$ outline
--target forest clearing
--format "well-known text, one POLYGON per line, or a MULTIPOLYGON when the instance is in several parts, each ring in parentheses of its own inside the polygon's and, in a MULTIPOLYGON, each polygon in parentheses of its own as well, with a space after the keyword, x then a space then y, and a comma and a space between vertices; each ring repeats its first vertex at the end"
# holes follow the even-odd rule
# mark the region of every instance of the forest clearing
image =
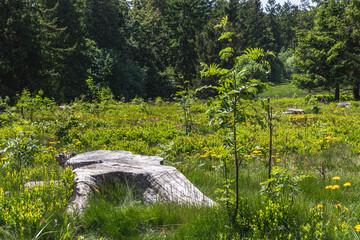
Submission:
POLYGON ((13 0, 0 3, 0 239, 232 239, 360 239, 360 172, 360 1, 349 0, 302 0, 299 6, 287 1, 282 4, 269 0, 263 9, 261 0, 100 0, 13 0), (124 169, 132 169, 113 181, 108 181, 108 176, 114 176, 115 167, 122 174, 124 169), (175 197, 171 192, 185 181, 189 196, 180 187, 175 197), (72 208, 74 199, 82 199, 80 208, 72 208), (164 194, 154 188, 147 191, 152 183, 162 189, 164 194), (108 156, 100 159, 87 159, 104 154, 108 156), (80 182, 79 178, 98 181, 80 182), (100 166, 102 171, 94 172, 100 166))
POLYGON ((187 133, 183 125, 183 112, 178 103, 157 101, 147 103, 140 99, 135 99, 130 103, 117 102, 105 103, 75 103, 62 110, 38 96, 32 96, 38 102, 33 108, 23 107, 23 115, 14 107, 8 107, 1 114, 1 212, 2 238, 48 239, 183 239, 187 237, 195 239, 285 238, 296 239, 357 239, 360 211, 358 199, 360 154, 359 131, 359 103, 352 101, 350 107, 337 107, 336 103, 315 103, 319 110, 314 114, 314 102, 310 103, 303 98, 272 100, 271 104, 273 115, 273 143, 271 188, 267 189, 268 179, 269 132, 266 112, 258 103, 253 103, 259 111, 250 111, 248 119, 238 125, 239 135, 238 142, 246 147, 241 149, 239 176, 239 207, 234 224, 228 211, 234 211, 234 163, 231 157, 232 153, 223 145, 229 130, 216 125, 209 125, 208 108, 204 102, 196 101, 191 107, 191 128, 187 133), (196 207, 164 203, 146 204, 126 183, 95 191, 88 206, 82 215, 70 215, 65 213, 72 191, 73 175, 70 169, 62 170, 54 157, 63 152, 80 153, 99 149, 114 150, 125 150, 137 154, 163 157, 166 165, 174 166, 205 194, 218 203, 215 207, 196 207), (289 108, 304 108, 305 115, 280 115, 289 108), (29 181, 48 181, 47 184, 28 189, 23 186, 29 181), (226 159, 229 182, 226 186, 224 160, 226 159), (61 185, 51 181, 56 179, 61 185))

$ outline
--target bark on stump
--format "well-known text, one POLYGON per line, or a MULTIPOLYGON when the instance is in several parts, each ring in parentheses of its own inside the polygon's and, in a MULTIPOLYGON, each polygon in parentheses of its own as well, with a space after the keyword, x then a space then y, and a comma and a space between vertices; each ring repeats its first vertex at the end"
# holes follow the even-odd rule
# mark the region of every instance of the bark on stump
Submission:
POLYGON ((72 212, 77 211, 81 212, 83 208, 87 203, 88 197, 94 187, 96 188, 108 182, 126 182, 135 185, 136 189, 142 194, 145 202, 152 203, 160 201, 201 205, 212 206, 216 203, 201 192, 181 173, 174 167, 162 165, 163 161, 162 157, 134 155, 130 152, 124 151, 114 151, 100 150, 76 155, 68 160, 65 165, 73 167, 73 172, 76 173, 75 179, 74 198, 68 209, 72 212))

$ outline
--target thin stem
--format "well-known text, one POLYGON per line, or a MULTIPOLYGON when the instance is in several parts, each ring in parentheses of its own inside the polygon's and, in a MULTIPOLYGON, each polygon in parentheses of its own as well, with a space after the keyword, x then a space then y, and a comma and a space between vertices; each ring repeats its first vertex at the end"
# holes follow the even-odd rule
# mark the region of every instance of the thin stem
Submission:
POLYGON ((228 212, 228 213, 230 217, 229 206, 229 200, 228 200, 230 195, 229 192, 229 184, 227 171, 227 167, 226 158, 224 161, 224 172, 225 176, 226 190, 227 199, 226 200, 226 205, 228 212))
MULTIPOLYGON (((268 166, 269 164, 268 176, 269 180, 271 178, 272 164, 272 137, 273 133, 272 116, 272 109, 270 107, 270 98, 268 98, 268 107, 267 111, 268 115, 269 128, 270 132, 269 145, 269 151, 268 166)), ((270 187, 270 183, 269 186, 267 187, 270 187)))
MULTIPOLYGON (((233 223, 235 223, 237 213, 239 204, 239 162, 237 148, 237 131, 236 126, 237 106, 237 96, 235 93, 234 98, 234 102, 233 107, 234 105, 233 114, 233 124, 234 144, 234 151, 236 174, 235 180, 236 188, 236 204, 234 213, 233 218, 233 223)), ((234 87, 236 90, 237 86, 236 79, 235 75, 233 76, 234 82, 234 87)))

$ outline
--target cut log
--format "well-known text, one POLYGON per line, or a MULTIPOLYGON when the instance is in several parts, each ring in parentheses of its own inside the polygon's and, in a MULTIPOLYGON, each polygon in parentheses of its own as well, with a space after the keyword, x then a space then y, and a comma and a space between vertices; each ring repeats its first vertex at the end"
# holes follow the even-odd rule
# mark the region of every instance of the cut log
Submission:
POLYGON ((97 188, 102 185, 103 186, 108 182, 116 182, 129 183, 135 186, 138 191, 142 194, 145 202, 154 203, 159 201, 179 203, 180 204, 184 203, 196 205, 201 205, 212 206, 216 203, 209 198, 200 191, 181 173, 174 167, 162 165, 163 161, 162 157, 134 155, 130 152, 124 151, 114 151, 100 150, 76 155, 68 160, 65 165, 73 167, 73 172, 76 173, 74 195, 74 199, 69 208, 70 212, 81 211, 88 201, 88 197, 93 188, 97 188))

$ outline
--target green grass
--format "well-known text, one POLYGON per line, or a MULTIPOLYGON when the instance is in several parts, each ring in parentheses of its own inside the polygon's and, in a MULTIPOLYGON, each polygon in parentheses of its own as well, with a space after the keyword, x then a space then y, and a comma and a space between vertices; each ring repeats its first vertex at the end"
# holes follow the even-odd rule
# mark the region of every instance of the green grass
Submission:
POLYGON ((273 99, 286 98, 299 98, 304 97, 310 93, 308 91, 297 88, 293 82, 289 81, 286 82, 280 83, 278 84, 270 83, 270 89, 263 92, 259 94, 259 97, 264 98, 268 98, 268 97, 273 99))
POLYGON ((115 185, 114 187, 101 190, 101 193, 94 195, 84 213, 79 220, 78 224, 82 226, 81 230, 78 234, 83 234, 87 239, 90 231, 92 237, 108 239, 183 239, 187 237, 191 237, 196 239, 207 236, 210 237, 218 231, 220 232, 223 225, 220 219, 222 219, 221 213, 211 208, 200 208, 195 206, 157 203, 159 204, 146 204, 137 196, 135 190, 124 185, 115 185))
MULTIPOLYGON (((261 183, 267 179, 267 168, 269 132, 266 123, 266 113, 258 102, 253 104, 256 111, 249 110, 249 119, 238 127, 243 137, 238 140, 241 145, 245 138, 252 141, 242 153, 243 163, 240 168, 240 204, 235 224, 230 220, 234 212, 232 194, 227 201, 219 201, 223 196, 215 190, 224 190, 224 171, 222 157, 231 154, 223 147, 227 132, 216 126, 210 126, 206 114, 206 106, 200 102, 196 103, 192 112, 194 119, 193 131, 187 135, 184 130, 177 127, 181 122, 179 108, 173 103, 164 102, 160 105, 115 103, 100 109, 94 104, 80 104, 67 111, 36 109, 33 121, 21 119, 16 109, 1 113, 0 142, 0 152, 0 217, 0 239, 34 239, 37 234, 39 239, 77 239, 81 236, 86 239, 277 239, 353 239, 358 237, 353 227, 360 223, 360 205, 358 199, 360 188, 358 173, 360 169, 360 112, 357 101, 348 109, 336 108, 336 104, 317 103, 320 113, 311 113, 311 106, 302 98, 286 98, 271 100, 274 116, 273 164, 287 170, 290 176, 280 176, 273 188, 281 193, 277 198, 261 193, 261 183), (125 150, 138 154, 159 155, 165 159, 165 164, 176 167, 198 188, 219 204, 212 208, 167 203, 145 204, 135 187, 117 183, 95 191, 82 215, 66 215, 67 197, 71 196, 68 188, 64 186, 41 188, 28 193, 22 187, 27 181, 42 180, 59 180, 71 182, 72 176, 60 169, 53 157, 64 151, 79 153, 98 149, 125 150), (303 116, 280 116, 287 108, 303 108, 307 114, 303 116), (294 193, 290 186, 296 178, 304 174, 309 176, 297 185, 294 193), (329 185, 340 185, 338 190, 324 189, 329 185), (30 163, 26 166, 19 164, 23 158, 30 163), (323 176, 319 170, 320 165, 326 169, 323 176), (343 184, 350 181, 351 187, 345 188, 343 184), (340 176, 340 181, 332 180, 334 176, 340 176), (20 219, 26 213, 32 213, 26 218, 20 219), (254 154, 259 148, 262 153, 254 154), (33 139, 33 143, 29 145, 29 139, 33 139), (336 204, 341 204, 341 208, 336 208, 336 204), (322 210, 316 207, 322 205, 322 210)), ((228 178, 234 179, 234 163, 230 160, 228 178)), ((234 192, 234 183, 229 188, 234 192)), ((278 87, 285 89, 286 84, 278 87)))

